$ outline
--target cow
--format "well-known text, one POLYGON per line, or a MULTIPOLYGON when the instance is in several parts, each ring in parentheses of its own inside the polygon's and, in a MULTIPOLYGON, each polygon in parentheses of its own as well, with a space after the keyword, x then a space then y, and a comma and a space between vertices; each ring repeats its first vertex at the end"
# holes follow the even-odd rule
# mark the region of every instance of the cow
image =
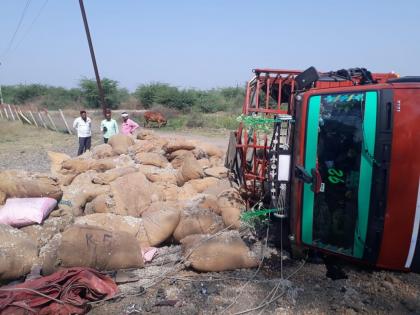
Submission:
POLYGON ((144 127, 149 127, 149 123, 151 122, 155 122, 157 123, 159 128, 166 125, 167 121, 163 114, 157 111, 148 111, 144 113, 144 118, 145 120, 144 127))

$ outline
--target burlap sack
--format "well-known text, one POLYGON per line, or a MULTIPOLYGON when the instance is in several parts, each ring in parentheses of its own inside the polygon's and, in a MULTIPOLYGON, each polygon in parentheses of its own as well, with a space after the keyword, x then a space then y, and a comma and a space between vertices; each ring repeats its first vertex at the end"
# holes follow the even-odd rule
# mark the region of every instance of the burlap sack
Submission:
POLYGON ((222 166, 218 166, 220 167, 214 167, 206 168, 204 171, 205 175, 210 176, 221 179, 222 178, 227 178, 227 176, 228 170, 224 167, 222 166))
POLYGON ((207 209, 212 211, 218 215, 222 215, 221 210, 218 204, 217 197, 210 195, 202 195, 197 204, 197 207, 201 209, 207 209))
POLYGON ((101 159, 114 156, 115 155, 114 153, 111 145, 107 144, 103 143, 105 144, 96 145, 98 146, 93 147, 92 151, 92 155, 94 159, 101 159))
POLYGON ((226 226, 230 226, 231 229, 239 229, 241 223, 240 218, 242 209, 245 209, 245 204, 239 194, 237 190, 233 189, 229 189, 219 194, 218 199, 218 203, 222 216, 223 221, 226 226))
POLYGON ((176 185, 168 183, 160 182, 155 182, 157 183, 153 183, 154 189, 162 194, 163 198, 163 201, 181 201, 188 200, 194 197, 197 193, 191 185, 184 185, 184 187, 179 187, 176 185))
POLYGON ((25 233, 15 228, 13 228, 7 225, 0 224, 0 280, 8 280, 17 278, 26 275, 31 269, 32 265, 37 262, 38 250, 36 243, 25 233))
POLYGON ((191 151, 183 150, 179 150, 174 152, 179 152, 181 153, 177 155, 172 158, 171 163, 171 164, 174 169, 178 169, 182 167, 185 157, 188 156, 191 158, 195 158, 195 157, 191 151))
POLYGON ((230 184, 229 180, 225 179, 221 179, 223 180, 219 180, 218 185, 211 186, 204 190, 203 193, 206 194, 216 196, 216 197, 224 191, 231 188, 231 184, 230 184))
POLYGON ((143 129, 139 131, 137 135, 137 139, 142 140, 150 140, 159 138, 159 136, 151 130, 150 130, 143 129))
POLYGON ((214 237, 210 235, 201 235, 197 234, 188 236, 181 240, 184 255, 194 269, 200 271, 215 272, 245 268, 252 268, 258 266, 258 259, 250 250, 242 240, 237 231, 228 231, 230 232, 225 232, 218 236, 214 237))
POLYGON ((198 162, 203 169, 209 168, 210 167, 210 163, 209 159, 205 158, 201 158, 203 159, 199 159, 198 162))
POLYGON ((45 220, 42 225, 32 225, 20 228, 21 231, 28 235, 30 239, 37 243, 38 248, 45 246, 56 234, 64 231, 67 227, 73 223, 74 217, 70 215, 66 215, 58 217, 50 217, 45 220))
POLYGON ((224 161, 220 158, 216 156, 211 156, 209 159, 210 163, 210 167, 223 167, 224 165, 224 161))
POLYGON ((56 178, 48 175, 49 174, 31 173, 24 171, 16 170, 0 171, 0 191, 8 198, 17 197, 15 198, 34 197, 50 197, 60 201, 63 193, 56 178))
POLYGON ((127 154, 128 152, 128 148, 132 145, 134 144, 134 140, 132 137, 122 134, 118 134, 113 136, 109 139, 108 144, 112 147, 114 154, 118 155, 121 154, 127 154))
POLYGON ((66 174, 70 173, 75 174, 80 174, 85 172, 89 170, 95 170, 99 172, 103 172, 110 169, 117 167, 117 160, 112 158, 107 158, 95 160, 96 159, 82 159, 77 158, 73 159, 67 160, 62 163, 62 169, 59 173, 66 174))
POLYGON ((63 188, 64 192, 63 197, 59 205, 63 209, 67 212, 71 213, 76 216, 82 215, 84 211, 84 208, 87 202, 92 201, 96 197, 102 194, 106 194, 110 191, 110 187, 107 185, 98 185, 91 182, 96 173, 95 171, 88 171, 79 175, 73 180, 72 184, 63 188))
POLYGON ((151 203, 144 211, 141 215, 144 215, 149 212, 154 212, 159 211, 163 209, 172 209, 180 211, 181 210, 185 207, 185 202, 183 201, 176 200, 172 200, 170 201, 159 201, 151 203))
POLYGON ((180 211, 174 208, 163 208, 157 211, 145 213, 142 218, 136 218, 129 216, 121 216, 109 213, 107 214, 98 213, 77 218, 75 222, 79 225, 88 225, 108 229, 115 232, 123 232, 128 233, 134 237, 142 247, 156 246, 167 240, 172 235, 180 220, 180 211))
POLYGON ((174 151, 169 154, 168 155, 168 160, 171 161, 178 157, 181 157, 186 154, 192 154, 192 152, 188 150, 178 150, 174 151))
POLYGON ((62 233, 61 243, 58 248, 57 255, 61 267, 87 267, 94 268, 98 270, 110 270, 130 268, 141 268, 144 266, 140 247, 138 242, 133 235, 121 231, 117 232, 106 229, 90 226, 83 226, 73 225, 62 233))
POLYGON ((193 179, 197 179, 202 178, 204 177, 204 173, 202 168, 198 162, 195 158, 189 155, 184 155, 184 160, 182 165, 177 174, 177 182, 179 186, 181 186, 186 182, 193 179))
POLYGON ((168 162, 166 158, 162 155, 157 153, 151 152, 142 152, 144 153, 139 153, 136 155, 136 159, 140 164, 147 165, 152 165, 157 167, 164 168, 167 166, 168 162))
POLYGON ((152 183, 149 182, 143 173, 139 172, 131 173, 118 178, 110 183, 111 191, 115 204, 115 213, 122 215, 130 215, 138 218, 144 210, 154 201, 158 201, 163 199, 161 192, 153 189, 152 183))
POLYGON ((222 150, 218 147, 214 145, 200 141, 194 140, 192 141, 191 142, 195 144, 196 148, 200 149, 205 152, 207 156, 211 157, 214 156, 220 158, 224 155, 224 151, 222 150))
POLYGON ((106 171, 103 173, 96 174, 93 178, 93 183, 99 184, 106 185, 110 183, 119 177, 132 173, 137 171, 137 168, 133 166, 127 166, 129 167, 124 167, 111 169, 106 171))
POLYGON ((72 158, 68 155, 63 153, 50 151, 47 151, 48 156, 50 161, 50 169, 51 173, 53 176, 57 176, 62 167, 62 163, 67 160, 71 159, 72 158))
POLYGON ((205 177, 207 178, 190 180, 186 185, 188 184, 192 186, 198 193, 201 193, 207 189, 212 186, 218 185, 219 181, 217 178, 213 177, 205 177))
POLYGON ((162 151, 161 148, 158 143, 154 141, 142 140, 136 140, 135 144, 129 147, 129 153, 133 154, 134 155, 141 153, 148 152, 157 152, 162 151))
POLYGON ((181 216, 179 224, 175 230, 173 235, 175 240, 178 241, 189 235, 196 234, 213 234, 221 230, 225 227, 221 217, 209 210, 197 209, 193 209, 195 210, 184 211, 181 216))
POLYGON ((162 172, 158 173, 147 173, 146 175, 147 179, 151 181, 153 183, 158 182, 162 182, 166 183, 173 184, 175 185, 177 182, 176 174, 171 172, 162 172))
POLYGON ((168 143, 163 146, 163 150, 167 153, 169 154, 175 151, 180 150, 193 150, 195 147, 196 146, 189 141, 182 139, 175 139, 168 142, 168 143))

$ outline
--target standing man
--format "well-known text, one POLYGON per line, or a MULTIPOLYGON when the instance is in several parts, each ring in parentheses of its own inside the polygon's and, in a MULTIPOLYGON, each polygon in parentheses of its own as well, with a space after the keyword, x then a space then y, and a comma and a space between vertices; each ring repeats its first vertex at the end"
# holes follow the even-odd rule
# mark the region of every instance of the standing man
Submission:
POLYGON ((122 133, 128 135, 133 135, 134 131, 140 126, 137 123, 132 120, 128 118, 128 114, 125 112, 124 111, 121 115, 123 120, 122 127, 122 133))
POLYGON ((108 109, 105 114, 106 119, 102 120, 101 125, 101 130, 103 134, 104 142, 104 143, 108 143, 109 138, 118 133, 119 132, 118 127, 116 120, 112 119, 111 118, 111 111, 108 109))
POLYGON ((86 111, 81 109, 80 113, 80 117, 79 117, 74 120, 73 126, 77 131, 79 142, 78 156, 84 153, 85 151, 90 150, 91 146, 91 120, 87 115, 86 111))

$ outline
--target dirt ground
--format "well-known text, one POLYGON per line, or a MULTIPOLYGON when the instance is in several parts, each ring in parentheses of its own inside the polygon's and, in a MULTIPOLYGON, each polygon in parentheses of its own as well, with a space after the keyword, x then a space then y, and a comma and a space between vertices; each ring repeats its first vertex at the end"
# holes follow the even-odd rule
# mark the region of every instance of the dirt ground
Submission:
MULTIPOLYGON (((137 281, 119 285, 121 295, 113 300, 92 305, 90 315, 118 314, 282 314, 420 314, 420 275, 368 269, 346 264, 342 268, 348 279, 333 280, 327 277, 325 265, 297 259, 290 259, 283 255, 269 243, 272 255, 263 261, 261 268, 217 273, 197 273, 180 263, 180 247, 174 245, 160 248, 157 257, 143 269, 128 271, 137 278, 137 281)), ((0 169, 21 169, 46 172, 50 169, 46 151, 51 150, 67 153, 74 156, 77 149, 77 137, 8 122, 0 121, 0 169)), ((214 143, 222 147, 227 145, 226 135, 191 135, 185 132, 185 136, 214 143)), ((93 143, 98 145, 101 141, 100 136, 95 136, 93 143)))

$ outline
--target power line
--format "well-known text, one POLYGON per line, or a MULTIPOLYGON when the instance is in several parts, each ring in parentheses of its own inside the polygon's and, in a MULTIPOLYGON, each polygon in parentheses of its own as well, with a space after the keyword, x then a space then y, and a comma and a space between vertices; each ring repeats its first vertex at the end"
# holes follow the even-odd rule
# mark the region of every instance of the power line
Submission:
POLYGON ((27 0, 24 8, 21 14, 19 21, 11 39, 5 51, 3 52, 2 57, 4 58, 5 56, 10 50, 17 34, 20 28, 26 13, 31 1, 32 0, 27 0))
POLYGON ((24 35, 23 35, 21 39, 18 43, 14 48, 12 51, 15 51, 20 45, 24 40, 30 32, 32 29, 32 28, 36 22, 46 6, 48 2, 48 0, 45 0, 43 4, 40 8, 35 17, 32 21, 24 35))

